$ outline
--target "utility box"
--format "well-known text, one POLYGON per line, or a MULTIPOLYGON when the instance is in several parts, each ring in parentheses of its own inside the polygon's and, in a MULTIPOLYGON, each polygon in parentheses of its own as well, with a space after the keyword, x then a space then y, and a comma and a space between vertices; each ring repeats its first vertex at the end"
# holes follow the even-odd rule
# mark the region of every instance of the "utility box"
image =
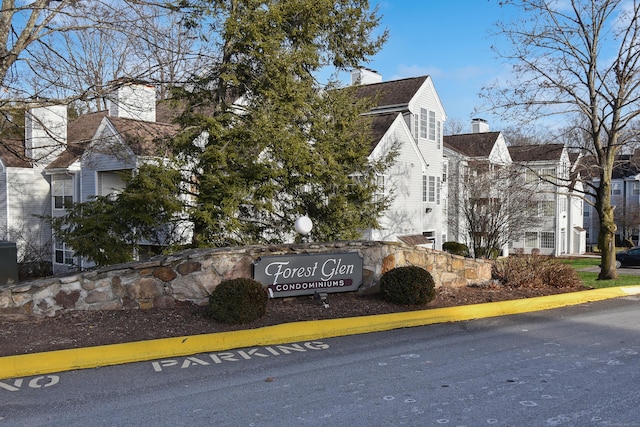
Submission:
POLYGON ((17 248, 15 242, 4 241, 0 240, 0 287, 18 283, 17 248))

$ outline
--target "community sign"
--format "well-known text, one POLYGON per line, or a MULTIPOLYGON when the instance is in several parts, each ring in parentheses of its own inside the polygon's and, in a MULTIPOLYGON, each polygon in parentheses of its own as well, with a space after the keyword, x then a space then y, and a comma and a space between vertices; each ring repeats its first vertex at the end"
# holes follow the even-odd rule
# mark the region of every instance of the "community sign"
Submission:
POLYGON ((270 297, 283 297, 322 293, 354 291, 362 284, 363 261, 359 254, 352 252, 348 253, 274 256, 261 257, 253 265, 254 280, 263 284, 268 289, 270 297))

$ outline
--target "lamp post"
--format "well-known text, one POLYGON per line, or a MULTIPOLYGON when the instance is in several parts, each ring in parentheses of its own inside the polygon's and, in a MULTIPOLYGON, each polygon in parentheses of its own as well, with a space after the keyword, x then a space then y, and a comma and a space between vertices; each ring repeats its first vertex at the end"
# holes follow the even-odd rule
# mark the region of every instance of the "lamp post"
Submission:
POLYGON ((304 215, 304 216, 298 218, 295 222, 294 227, 296 232, 302 236, 302 241, 306 243, 306 237, 311 231, 313 227, 313 224, 311 220, 308 216, 304 215))

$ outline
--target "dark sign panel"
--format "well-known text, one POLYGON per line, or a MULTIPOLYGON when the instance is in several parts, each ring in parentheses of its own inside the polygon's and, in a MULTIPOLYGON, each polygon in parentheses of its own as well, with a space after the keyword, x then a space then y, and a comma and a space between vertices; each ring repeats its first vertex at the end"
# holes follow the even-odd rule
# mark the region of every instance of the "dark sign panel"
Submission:
POLYGON ((324 293, 354 291, 362 284, 362 273, 363 265, 362 258, 356 253, 350 253, 301 255, 274 256, 262 257, 255 262, 253 266, 254 279, 268 288, 271 297, 282 297, 313 294, 320 292, 324 293))

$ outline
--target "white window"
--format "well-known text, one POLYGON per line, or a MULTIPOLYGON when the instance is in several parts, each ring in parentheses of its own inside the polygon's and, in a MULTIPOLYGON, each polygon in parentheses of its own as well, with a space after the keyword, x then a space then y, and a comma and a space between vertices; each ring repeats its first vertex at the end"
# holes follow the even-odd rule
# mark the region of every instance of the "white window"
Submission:
POLYGON ((546 200, 538 202, 539 216, 552 217, 556 215, 556 209, 555 202, 551 200, 546 200))
POLYGON ((556 179, 557 177, 556 172, 556 168, 542 168, 540 171, 540 175, 545 182, 550 183, 556 183, 556 179))
POLYGON ((447 182, 447 176, 448 166, 447 164, 443 164, 443 171, 442 178, 442 182, 447 182))
POLYGON ((436 192, 436 202, 439 206, 440 204, 441 200, 441 178, 439 177, 437 177, 436 192))
POLYGON ((423 175, 422 178, 422 184, 423 202, 427 202, 428 200, 428 177, 425 175, 423 175))
POLYGON ((620 195, 621 193, 621 188, 620 183, 614 182, 616 183, 612 183, 611 188, 611 195, 620 195))
POLYGON ((539 178, 536 172, 532 170, 526 170, 525 175, 525 182, 527 183, 531 183, 536 182, 539 178))
POLYGON ((428 179, 428 201, 433 203, 436 199, 436 181, 434 176, 429 176, 428 179))
POLYGON ((385 176, 383 175, 377 175, 376 178, 376 188, 375 192, 374 199, 377 202, 381 201, 384 197, 385 193, 385 176))
POLYGON ((442 132, 442 123, 441 121, 437 121, 436 124, 436 136, 437 148, 439 149, 441 148, 442 132))
POLYGON ((540 232, 540 247, 542 248, 551 249, 555 247, 555 233, 553 232, 540 232))
POLYGON ((413 125, 413 135, 417 142, 419 134, 419 116, 418 114, 414 114, 412 115, 413 125))
POLYGON ((435 141, 436 137, 436 126, 435 113, 434 111, 430 111, 428 112, 429 116, 429 140, 431 141, 435 141))
POLYGON ((562 212, 560 213, 567 212, 568 203, 567 198, 566 196, 560 196, 558 200, 559 204, 559 211, 562 212))
POLYGON ((536 248, 539 246, 538 243, 538 233, 536 232, 526 232, 525 235, 525 247, 530 248, 536 248))
POLYGON ((53 203, 54 209, 63 209, 73 203, 73 178, 70 176, 52 176, 52 191, 53 203))
POLYGON ((428 130, 428 112, 425 108, 421 108, 420 113, 420 133, 419 137, 422 138, 426 139, 427 138, 428 130))
POLYGON ((122 171, 102 171, 97 173, 97 194, 100 196, 115 195, 121 192, 125 187, 125 182, 123 179, 122 174, 126 172, 122 171))
POLYGON ((69 265, 73 265, 73 250, 69 249, 65 243, 56 241, 55 244, 55 263, 69 265))
POLYGON ((640 182, 634 181, 632 184, 632 192, 634 196, 639 196, 640 194, 640 182))

